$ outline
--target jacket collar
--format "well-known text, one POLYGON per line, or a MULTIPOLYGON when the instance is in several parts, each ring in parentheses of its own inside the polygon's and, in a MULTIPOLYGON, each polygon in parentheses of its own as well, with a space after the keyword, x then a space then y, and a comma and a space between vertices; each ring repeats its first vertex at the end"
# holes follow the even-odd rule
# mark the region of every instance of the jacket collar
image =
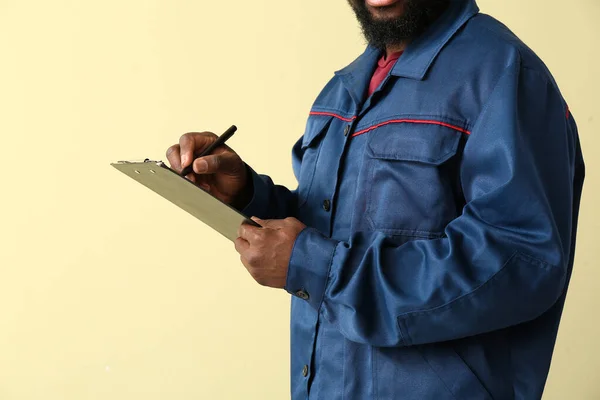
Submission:
MULTIPOLYGON (((428 30, 409 44, 391 72, 392 75, 402 77, 419 80, 423 80, 432 64, 441 50, 450 40, 457 31, 472 17, 478 13, 479 9, 475 0, 451 0, 448 8, 428 30)), ((365 82, 370 76, 379 57, 379 50, 369 45, 363 54, 345 68, 334 73, 343 79, 347 86, 355 89, 350 93, 355 97, 360 98, 360 94, 356 90, 362 90, 365 82)))
POLYGON ((440 17, 424 34, 419 37, 408 46, 400 59, 395 65, 391 72, 392 75, 402 77, 420 80, 424 79, 429 69, 443 47, 447 44, 457 31, 465 25, 467 21, 480 11, 475 0, 452 0, 447 10, 440 17))

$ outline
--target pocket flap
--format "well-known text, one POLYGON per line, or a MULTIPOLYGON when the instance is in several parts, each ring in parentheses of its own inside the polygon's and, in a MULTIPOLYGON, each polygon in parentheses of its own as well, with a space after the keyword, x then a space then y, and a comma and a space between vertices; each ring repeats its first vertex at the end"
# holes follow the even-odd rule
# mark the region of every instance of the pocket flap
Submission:
POLYGON ((333 118, 328 116, 310 116, 308 119, 306 129, 302 141, 302 150, 312 146, 318 142, 327 130, 333 118))
POLYGON ((379 159, 405 161, 412 161, 430 164, 441 164, 456 154, 461 138, 463 134, 461 130, 441 124, 429 122, 416 123, 412 122, 398 122, 385 124, 367 133, 369 135, 368 144, 371 156, 379 159))

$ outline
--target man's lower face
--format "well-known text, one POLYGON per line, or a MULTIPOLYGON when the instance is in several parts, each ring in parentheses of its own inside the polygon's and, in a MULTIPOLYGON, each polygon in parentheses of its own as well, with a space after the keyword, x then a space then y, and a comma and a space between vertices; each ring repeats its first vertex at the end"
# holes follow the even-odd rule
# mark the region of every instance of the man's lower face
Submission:
POLYGON ((375 20, 386 20, 398 18, 402 16, 404 12, 405 0, 364 0, 367 9, 375 20))
POLYGON ((388 46, 403 43, 422 33, 427 27, 447 6, 450 0, 348 0, 356 15, 367 41, 376 47, 383 49, 388 46))

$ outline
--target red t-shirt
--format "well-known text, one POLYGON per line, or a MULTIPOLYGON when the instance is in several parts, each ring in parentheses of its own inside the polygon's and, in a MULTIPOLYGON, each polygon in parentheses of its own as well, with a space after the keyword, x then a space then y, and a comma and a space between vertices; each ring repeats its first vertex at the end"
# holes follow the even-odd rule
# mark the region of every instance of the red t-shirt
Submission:
POLYGON ((377 67, 374 73, 370 82, 369 88, 368 95, 369 96, 375 91, 386 77, 397 61, 402 54, 402 52, 395 52, 397 53, 392 53, 389 57, 383 56, 379 59, 377 67))

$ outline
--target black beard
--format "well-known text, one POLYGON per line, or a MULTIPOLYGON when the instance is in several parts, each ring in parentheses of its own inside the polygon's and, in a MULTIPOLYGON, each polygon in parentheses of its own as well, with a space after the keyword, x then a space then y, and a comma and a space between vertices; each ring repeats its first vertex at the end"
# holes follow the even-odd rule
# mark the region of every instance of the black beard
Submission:
POLYGON ((404 12, 402 16, 395 19, 385 20, 379 20, 374 18, 368 9, 365 0, 348 0, 355 13, 360 24, 364 35, 369 44, 381 50, 385 49, 389 46, 400 45, 418 36, 422 33, 441 15, 448 5, 451 0, 405 0, 404 12))

